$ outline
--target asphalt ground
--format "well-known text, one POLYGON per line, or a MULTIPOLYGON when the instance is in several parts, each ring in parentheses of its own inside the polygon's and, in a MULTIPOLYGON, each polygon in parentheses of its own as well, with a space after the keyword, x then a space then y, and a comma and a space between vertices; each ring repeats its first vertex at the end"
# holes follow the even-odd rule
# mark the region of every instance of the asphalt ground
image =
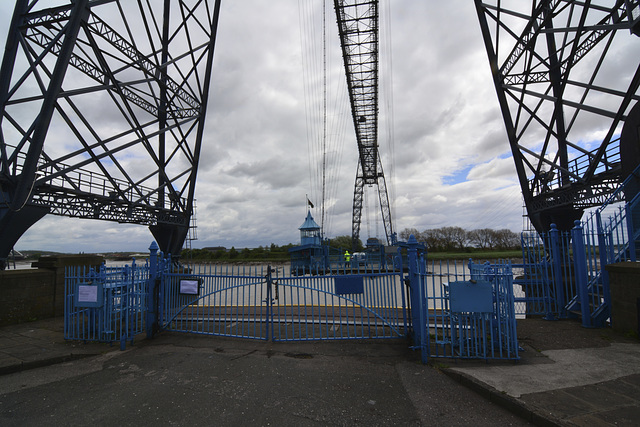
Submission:
POLYGON ((121 352, 118 345, 64 341, 61 317, 0 328, 0 425, 135 425, 152 422, 158 425, 299 425, 534 425, 640 425, 640 343, 637 339, 617 335, 610 329, 584 329, 576 320, 551 322, 538 319, 518 320, 518 338, 523 349, 520 361, 467 361, 433 358, 427 366, 420 363, 420 353, 411 350, 405 339, 313 342, 269 342, 164 332, 153 339, 138 339, 121 352))

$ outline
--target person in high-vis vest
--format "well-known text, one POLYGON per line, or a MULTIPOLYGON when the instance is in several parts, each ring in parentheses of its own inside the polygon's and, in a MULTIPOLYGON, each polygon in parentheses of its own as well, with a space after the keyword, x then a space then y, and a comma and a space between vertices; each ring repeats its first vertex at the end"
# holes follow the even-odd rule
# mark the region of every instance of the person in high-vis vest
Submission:
POLYGON ((347 250, 344 255, 345 262, 345 266, 349 266, 350 264, 351 256, 349 252, 347 250))

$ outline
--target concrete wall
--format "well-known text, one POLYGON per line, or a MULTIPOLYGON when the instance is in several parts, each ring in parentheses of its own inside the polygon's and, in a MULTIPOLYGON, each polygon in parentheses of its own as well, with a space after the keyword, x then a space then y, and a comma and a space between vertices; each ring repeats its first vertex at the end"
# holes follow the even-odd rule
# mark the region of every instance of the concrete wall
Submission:
POLYGON ((38 319, 60 316, 64 315, 64 281, 65 267, 81 265, 92 266, 96 268, 104 261, 103 257, 94 255, 61 255, 41 257, 35 265, 38 269, 18 270, 8 270, 0 271, 0 326, 30 321, 38 319))
POLYGON ((625 262, 621 263, 606 265, 605 268, 609 273, 612 304, 612 311, 611 315, 612 327, 615 331, 624 334, 634 332, 638 337, 640 318, 639 308, 640 300, 640 263, 625 262))

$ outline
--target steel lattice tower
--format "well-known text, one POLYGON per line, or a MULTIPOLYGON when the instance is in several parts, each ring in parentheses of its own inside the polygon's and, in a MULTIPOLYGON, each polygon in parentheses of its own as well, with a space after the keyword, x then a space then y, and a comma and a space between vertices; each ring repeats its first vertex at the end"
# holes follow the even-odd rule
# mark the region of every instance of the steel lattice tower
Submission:
POLYGON ((638 136, 640 121, 640 57, 638 49, 626 52, 618 46, 629 46, 629 38, 640 35, 640 2, 636 0, 598 1, 576 1, 542 0, 532 2, 474 0, 499 102, 529 218, 538 231, 547 231, 551 223, 556 223, 560 229, 568 230, 587 208, 601 205, 632 172, 640 162, 640 146, 638 136))
POLYGON ((334 0, 336 14, 349 95, 359 154, 354 190, 352 222, 352 238, 354 242, 359 238, 365 185, 377 185, 379 200, 387 241, 390 245, 395 239, 392 224, 388 193, 378 148, 378 114, 379 24, 378 1, 334 0))
POLYGON ((47 214, 148 225, 162 251, 178 255, 186 235, 193 210, 195 185, 206 111, 220 2, 212 0, 78 0, 56 1, 17 0, 0 72, 0 264, 25 230, 47 214))

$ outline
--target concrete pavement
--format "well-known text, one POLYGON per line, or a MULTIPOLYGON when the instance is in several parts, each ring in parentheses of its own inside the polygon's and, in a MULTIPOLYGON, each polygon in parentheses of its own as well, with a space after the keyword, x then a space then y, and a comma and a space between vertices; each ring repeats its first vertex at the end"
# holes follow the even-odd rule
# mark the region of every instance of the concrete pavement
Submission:
POLYGON ((151 419, 151 413, 170 424, 204 424, 214 416, 219 426, 250 422, 261 425, 342 425, 364 423, 371 425, 586 425, 640 425, 640 341, 614 334, 610 329, 583 329, 577 321, 548 322, 537 318, 518 321, 518 338, 523 349, 520 362, 432 359, 430 366, 420 365, 419 353, 410 351, 406 340, 276 343, 189 335, 164 332, 153 340, 141 339, 122 353, 118 346, 96 343, 66 342, 63 338, 63 320, 56 318, 0 328, 0 425, 21 425, 30 421, 81 424, 98 421, 111 425, 127 425, 151 419), (94 412, 73 418, 73 403, 55 391, 62 385, 75 395, 85 396, 84 405, 94 412), (105 399, 126 408, 123 414, 99 412, 105 399), (36 396, 49 395, 46 405, 36 396), (92 383, 90 394, 83 388, 92 383))
POLYGON ((489 398, 516 412, 522 411, 537 417, 537 423, 546 424, 591 426, 610 425, 640 425, 640 341, 636 338, 620 336, 609 329, 584 329, 577 320, 547 321, 540 319, 518 320, 518 343, 525 349, 520 354, 522 358, 517 364, 465 362, 455 363, 447 370, 448 374, 489 398))

